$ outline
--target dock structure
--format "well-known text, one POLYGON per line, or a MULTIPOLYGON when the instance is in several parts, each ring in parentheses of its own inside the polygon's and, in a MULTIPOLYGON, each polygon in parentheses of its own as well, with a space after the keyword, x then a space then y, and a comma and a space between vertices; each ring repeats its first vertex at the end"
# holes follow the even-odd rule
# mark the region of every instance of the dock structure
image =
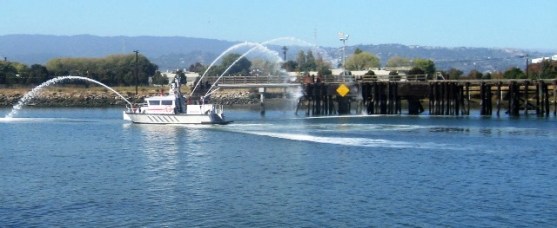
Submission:
POLYGON ((347 86, 353 88, 351 93, 345 96, 340 95, 334 90, 340 83, 317 83, 313 85, 306 85, 304 96, 301 100, 299 106, 310 106, 307 110, 322 110, 324 104, 337 109, 325 113, 317 111, 306 112, 306 115, 331 115, 358 114, 381 114, 385 115, 402 114, 417 115, 425 112, 424 104, 427 104, 427 111, 428 115, 451 116, 469 115, 472 107, 479 109, 480 115, 485 116, 508 114, 510 116, 520 116, 522 111, 524 115, 534 114, 541 117, 553 115, 557 115, 557 80, 472 80, 466 81, 445 80, 412 82, 356 82, 347 86), (329 93, 316 93, 311 91, 323 87, 328 89, 320 89, 329 93), (334 100, 336 105, 320 102, 334 100), (406 113, 401 109, 406 106, 406 113))
POLYGON ((356 114, 371 114, 391 115, 406 114, 413 115, 426 114, 440 116, 453 116, 470 115, 471 108, 479 109, 481 116, 503 115, 516 116, 534 114, 541 117, 557 116, 557 80, 503 79, 479 80, 428 80, 422 79, 409 81, 395 80, 363 80, 335 81, 285 82, 288 80, 274 78, 270 80, 260 77, 256 79, 244 76, 243 78, 230 79, 219 84, 219 88, 258 88, 261 95, 262 114, 264 114, 264 94, 267 88, 278 88, 301 87, 304 95, 299 98, 295 113, 310 116, 345 115, 356 114))

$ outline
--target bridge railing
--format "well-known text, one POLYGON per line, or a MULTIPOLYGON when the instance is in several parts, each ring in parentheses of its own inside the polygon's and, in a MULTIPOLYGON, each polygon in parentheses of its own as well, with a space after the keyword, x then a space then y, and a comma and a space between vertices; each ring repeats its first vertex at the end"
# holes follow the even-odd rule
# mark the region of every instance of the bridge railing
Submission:
MULTIPOLYGON (((218 82, 220 84, 260 84, 279 83, 283 83, 289 81, 290 78, 281 76, 222 76, 218 82)), ((211 84, 215 82, 218 78, 219 77, 213 76, 208 76, 202 81, 207 81, 211 83, 211 84)))
MULTIPOLYGON (((419 82, 430 81, 433 79, 428 79, 427 75, 423 74, 421 75, 366 75, 362 76, 344 75, 327 76, 320 78, 321 81, 327 83, 350 82, 379 82, 396 81, 407 82, 419 82)), ((301 77, 294 78, 286 76, 224 76, 219 79, 219 84, 259 84, 282 83, 288 82, 291 83, 298 82, 302 83, 305 79, 301 77)), ((203 80, 203 82, 208 82, 212 84, 219 78, 216 76, 206 76, 203 80)), ((317 81, 317 78, 313 79, 317 81)))
POLYGON ((419 75, 366 75, 356 78, 363 82, 378 82, 397 81, 403 81, 401 82, 410 81, 428 81, 428 79, 427 75, 423 74, 419 75))
MULTIPOLYGON (((326 76, 320 79, 321 82, 330 83, 377 82, 415 82, 419 83, 440 81, 447 82, 469 83, 473 85, 484 83, 490 84, 503 83, 509 83, 513 81, 519 82, 530 81, 529 79, 496 79, 462 80, 454 80, 439 78, 439 77, 432 79, 430 75, 429 77, 424 74, 421 75, 377 75, 369 76, 369 75, 357 77, 351 75, 343 76, 326 76)), ((300 83, 300 84, 304 83, 304 78, 300 77, 294 78, 286 76, 224 76, 219 80, 218 84, 261 84, 300 83)), ((205 88, 208 84, 212 84, 217 80, 218 76, 206 76, 202 81, 205 88)), ((542 80, 533 80, 536 81, 543 81, 550 84, 557 84, 557 79, 544 79, 542 80)))

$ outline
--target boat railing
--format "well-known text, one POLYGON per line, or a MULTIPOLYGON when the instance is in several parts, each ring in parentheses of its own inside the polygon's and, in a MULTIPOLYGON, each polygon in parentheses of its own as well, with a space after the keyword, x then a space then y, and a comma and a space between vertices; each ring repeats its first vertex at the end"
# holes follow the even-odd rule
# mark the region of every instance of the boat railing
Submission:
POLYGON ((211 104, 190 104, 192 105, 187 105, 186 111, 187 109, 187 114, 206 114, 215 110, 215 105, 211 104))
POLYGON ((127 104, 126 107, 126 112, 129 113, 139 113, 147 107, 147 104, 145 103, 134 103, 132 104, 127 104))
POLYGON ((224 106, 221 104, 214 104, 213 107, 215 113, 221 115, 223 112, 224 114, 224 106))

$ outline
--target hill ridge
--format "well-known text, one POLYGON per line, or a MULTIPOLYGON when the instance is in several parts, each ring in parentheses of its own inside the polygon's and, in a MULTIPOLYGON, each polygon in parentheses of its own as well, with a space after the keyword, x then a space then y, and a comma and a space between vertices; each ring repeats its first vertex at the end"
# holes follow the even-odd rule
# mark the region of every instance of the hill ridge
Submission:
MULTIPOLYGON (((196 62, 207 64, 214 60, 220 53, 238 42, 215 39, 178 36, 100 36, 87 34, 69 35, 18 34, 0 35, 0 57, 27 64, 44 64, 52 58, 69 57, 102 57, 114 54, 132 53, 134 49, 146 56, 162 70, 184 68, 196 62)), ((452 67, 465 71, 473 69, 484 71, 504 70, 509 67, 525 67, 525 58, 528 56, 532 58, 552 55, 547 52, 507 48, 457 47, 445 47, 389 43, 387 44, 363 44, 346 46, 346 53, 352 53, 356 48, 376 54, 384 66, 388 59, 394 56, 399 56, 409 58, 424 58, 433 59, 440 70, 448 69, 452 67)), ((340 59, 339 47, 321 47, 334 59, 340 59)), ((287 54, 287 59, 291 60, 295 58, 300 47, 289 47, 287 54)), ((282 46, 272 46, 268 48, 277 51, 282 58, 282 46)))

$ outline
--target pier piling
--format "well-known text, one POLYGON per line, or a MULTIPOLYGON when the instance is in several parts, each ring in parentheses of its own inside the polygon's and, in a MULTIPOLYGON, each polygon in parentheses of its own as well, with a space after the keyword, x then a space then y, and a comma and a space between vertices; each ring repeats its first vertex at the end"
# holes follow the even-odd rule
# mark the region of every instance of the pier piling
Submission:
POLYGON ((403 100, 405 100, 409 115, 419 115, 425 111, 421 101, 427 98, 427 106, 429 115, 442 115, 447 116, 470 115, 472 99, 478 99, 480 115, 485 116, 492 116, 495 107, 497 116, 501 116, 501 109, 508 109, 505 113, 511 116, 519 116, 522 109, 524 115, 528 115, 530 110, 535 109, 538 116, 549 116, 551 111, 555 117, 557 113, 557 79, 548 84, 542 80, 526 80, 522 81, 514 80, 493 80, 459 81, 440 80, 427 82, 377 81, 356 82, 347 86, 357 91, 342 97, 336 90, 340 85, 336 83, 316 82, 304 86, 304 95, 299 101, 296 111, 306 108, 306 115, 311 116, 361 114, 380 114, 389 115, 402 114, 403 100), (549 98, 552 93, 553 101, 549 98), (550 109, 553 104, 553 111, 550 109))

